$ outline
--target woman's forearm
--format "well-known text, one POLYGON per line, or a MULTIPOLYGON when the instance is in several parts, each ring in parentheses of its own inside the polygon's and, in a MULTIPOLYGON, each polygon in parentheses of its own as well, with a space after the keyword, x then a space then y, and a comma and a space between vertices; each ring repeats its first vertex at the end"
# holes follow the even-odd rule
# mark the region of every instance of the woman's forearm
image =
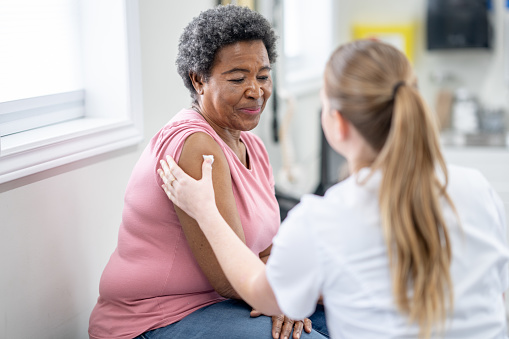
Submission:
POLYGON ((274 295, 265 275, 265 265, 238 237, 228 225, 217 210, 209 212, 206 218, 198 220, 198 222, 209 242, 218 260, 223 271, 235 290, 239 293, 242 298, 254 308, 263 313, 269 315, 276 315, 281 314, 274 295))

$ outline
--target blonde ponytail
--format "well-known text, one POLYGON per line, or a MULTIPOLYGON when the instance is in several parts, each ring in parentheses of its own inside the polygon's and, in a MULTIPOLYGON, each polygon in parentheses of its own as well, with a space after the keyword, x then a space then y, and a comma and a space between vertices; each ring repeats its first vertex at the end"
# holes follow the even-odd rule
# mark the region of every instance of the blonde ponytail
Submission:
POLYGON ((435 124, 421 97, 413 86, 403 85, 398 90, 395 98, 391 129, 386 142, 373 167, 382 169, 383 175, 379 193, 380 208, 383 228, 388 248, 393 278, 393 291, 398 308, 409 316, 411 321, 416 321, 420 326, 422 337, 429 337, 433 325, 442 322, 453 304, 452 283, 450 274, 451 248, 447 230, 439 202, 440 194, 445 194, 445 184, 441 184, 436 173, 437 165, 445 175, 447 181, 447 170, 439 147, 435 124), (408 295, 408 286, 411 286, 412 296, 408 295))
POLYGON ((433 116, 415 87, 415 79, 411 66, 403 54, 391 46, 376 41, 360 40, 343 46, 334 52, 329 61, 325 73, 325 92, 332 106, 350 121, 378 154, 372 166, 373 171, 379 168, 383 174, 379 194, 379 199, 383 232, 387 245, 393 284, 393 293, 397 308, 420 326, 420 337, 429 338, 435 325, 443 325, 448 312, 453 306, 453 289, 450 272, 450 267, 452 255, 450 241, 439 201, 442 196, 453 206, 445 190, 447 183, 447 170, 440 148, 437 128, 433 116), (446 180, 439 180, 437 170, 441 172, 446 180))

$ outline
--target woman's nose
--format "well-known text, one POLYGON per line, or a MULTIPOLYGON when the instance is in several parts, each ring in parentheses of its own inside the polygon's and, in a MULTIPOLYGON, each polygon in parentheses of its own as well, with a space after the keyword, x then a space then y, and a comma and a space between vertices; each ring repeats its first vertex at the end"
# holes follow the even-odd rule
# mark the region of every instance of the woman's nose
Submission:
POLYGON ((257 99, 263 96, 264 92, 262 86, 255 81, 252 81, 249 86, 246 90, 246 94, 247 96, 252 98, 257 99))

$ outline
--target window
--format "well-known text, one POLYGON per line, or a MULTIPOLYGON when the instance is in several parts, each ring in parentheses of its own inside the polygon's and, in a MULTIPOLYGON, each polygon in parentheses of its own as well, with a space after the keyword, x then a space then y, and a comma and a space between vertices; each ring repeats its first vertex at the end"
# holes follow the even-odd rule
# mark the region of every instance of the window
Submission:
POLYGON ((301 0, 283 0, 283 43, 284 65, 283 67, 285 87, 308 86, 320 87, 321 79, 324 67, 333 45, 333 24, 332 20, 333 6, 332 0, 317 0, 313 1, 301 0))
POLYGON ((0 183, 11 180, 74 161, 138 143, 142 137, 142 107, 139 47, 138 0, 0 0, 0 62, 10 67, 0 67, 0 183), (8 20, 15 22, 26 43, 16 45, 11 41, 21 40, 10 34, 16 30, 4 30, 8 20), (17 11, 10 12, 1 7, 10 3, 17 11), (61 44, 46 41, 41 43, 47 36, 54 37, 61 44), (29 32, 34 24, 43 24, 36 32, 29 32), (10 41, 12 48, 1 41, 10 41))
POLYGON ((84 99, 81 50, 81 38, 78 0, 0 0, 0 9, 0 137, 47 125, 84 116, 84 99))

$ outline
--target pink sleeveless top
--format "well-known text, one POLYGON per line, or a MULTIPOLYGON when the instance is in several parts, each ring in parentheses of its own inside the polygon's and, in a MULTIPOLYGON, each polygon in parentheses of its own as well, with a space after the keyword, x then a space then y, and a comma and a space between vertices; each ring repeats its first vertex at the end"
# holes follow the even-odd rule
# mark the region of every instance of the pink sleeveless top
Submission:
POLYGON ((91 338, 133 338, 146 331, 166 326, 183 318, 197 309, 224 300, 214 290, 199 267, 189 247, 174 209, 161 187, 162 183, 156 171, 160 160, 168 154, 178 161, 186 138, 193 133, 202 132, 209 134, 221 147, 229 164, 234 196, 248 247, 257 254, 269 247, 280 223, 279 209, 275 197, 273 176, 267 153, 261 140, 251 132, 241 132, 241 138, 247 149, 251 169, 247 169, 204 119, 201 115, 191 110, 182 110, 152 138, 133 170, 125 195, 125 199, 117 246, 102 275, 99 289, 100 295, 90 318, 89 334, 91 338))

